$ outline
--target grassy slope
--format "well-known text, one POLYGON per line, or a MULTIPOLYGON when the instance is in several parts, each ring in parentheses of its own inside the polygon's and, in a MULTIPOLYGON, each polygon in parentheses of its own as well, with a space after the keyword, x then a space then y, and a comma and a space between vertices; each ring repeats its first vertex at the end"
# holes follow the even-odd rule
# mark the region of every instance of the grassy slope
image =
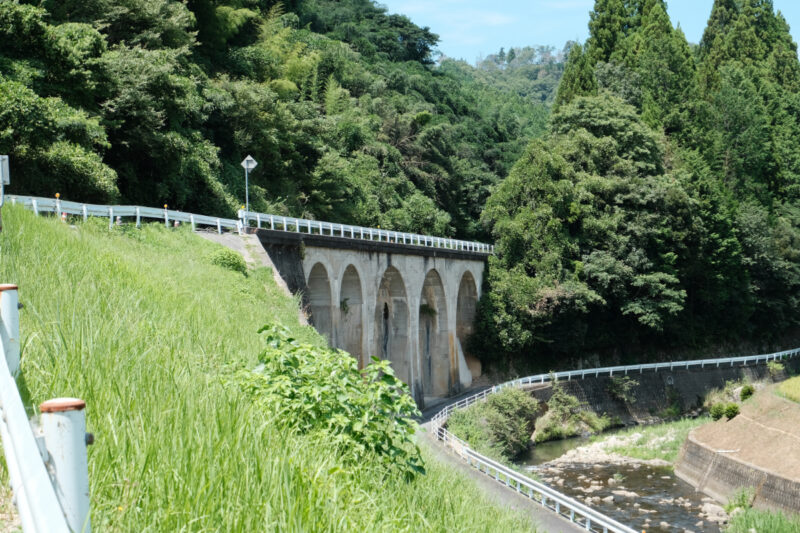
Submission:
POLYGON ((789 379, 781 383, 778 387, 778 393, 788 399, 796 402, 800 402, 800 375, 789 379))
MULTIPOLYGON (((613 434, 615 438, 629 441, 624 445, 618 446, 608 446, 608 451, 624 456, 642 460, 659 459, 672 463, 676 460, 681 447, 692 429, 708 421, 708 418, 703 417, 694 419, 685 419, 648 426, 635 426, 613 434)), ((595 441, 602 441, 608 439, 608 436, 599 435, 591 439, 595 441)))
POLYGON ((427 475, 407 484, 368 462, 346 470, 339 468, 336 453, 322 442, 287 432, 267 413, 255 410, 236 389, 224 387, 227 373, 255 364, 261 343, 255 331, 266 322, 282 322, 304 341, 323 342, 312 329, 298 325, 296 303, 281 293, 265 269, 246 277, 208 264, 204 257, 216 247, 183 229, 169 231, 158 225, 138 230, 107 230, 101 220, 73 229, 53 219, 35 218, 30 212, 8 206, 3 211, 3 231, 0 235, 0 281, 19 283, 22 303, 23 374, 33 405, 55 396, 76 396, 87 400, 88 427, 98 438, 89 453, 93 522, 97 531, 375 531, 480 531, 532 529, 527 518, 489 504, 473 484, 429 460, 427 475))

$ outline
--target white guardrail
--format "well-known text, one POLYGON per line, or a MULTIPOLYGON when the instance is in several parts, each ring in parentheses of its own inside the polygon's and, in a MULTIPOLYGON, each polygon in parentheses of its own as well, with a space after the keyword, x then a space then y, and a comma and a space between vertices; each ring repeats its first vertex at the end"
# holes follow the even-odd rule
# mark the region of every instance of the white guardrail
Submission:
POLYGON ((25 533, 90 533, 88 472, 86 446, 93 438, 85 432, 84 401, 72 398, 64 398, 46 401, 40 405, 41 416, 35 421, 29 421, 14 378, 19 373, 20 349, 18 289, 16 285, 2 284, 0 290, 0 434, 14 500, 25 533))
POLYGON ((445 427, 450 414, 454 411, 484 400, 490 395, 505 387, 521 387, 549 382, 553 379, 557 380, 578 378, 621 375, 651 371, 712 367, 757 364, 794 357, 800 354, 800 348, 768 354, 758 355, 621 366, 557 372, 524 377, 497 385, 447 406, 431 418, 431 425, 436 437, 472 466, 510 488, 528 497, 589 531, 632 533, 637 531, 539 482, 533 480, 472 450, 467 443, 449 432, 445 427))
POLYGON ((243 228, 253 225, 258 228, 352 239, 464 251, 488 255, 493 253, 495 246, 484 243, 357 226, 254 212, 238 211, 238 219, 229 219, 188 213, 171 209, 135 206, 87 204, 62 200, 58 198, 50 198, 11 195, 7 196, 12 204, 21 204, 38 214, 42 212, 82 216, 85 221, 89 216, 108 217, 110 227, 123 218, 135 218, 137 228, 143 219, 163 220, 167 226, 175 222, 191 224, 193 231, 198 226, 214 227, 219 234, 225 229, 242 232, 243 228))

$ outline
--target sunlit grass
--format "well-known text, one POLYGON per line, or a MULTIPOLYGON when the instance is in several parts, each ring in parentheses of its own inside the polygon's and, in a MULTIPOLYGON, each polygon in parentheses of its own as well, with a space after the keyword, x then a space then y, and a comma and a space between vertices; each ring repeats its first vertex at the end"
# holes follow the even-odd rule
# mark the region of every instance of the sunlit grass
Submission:
POLYGON ((760 533, 797 533, 800 529, 800 515, 789 515, 779 512, 775 512, 752 509, 746 509, 731 517, 730 521, 725 533, 749 533, 754 531, 760 533))
POLYGON ((301 341, 324 342, 313 329, 297 324, 297 303, 280 292, 266 269, 243 275, 210 264, 206 256, 218 246, 183 230, 154 225, 138 230, 115 228, 110 234, 103 220, 72 228, 52 218, 38 218, 20 208, 8 206, 3 211, 3 230, 0 234, 0 281, 20 284, 24 379, 33 406, 50 397, 75 396, 87 400, 88 428, 97 438, 89 453, 93 526, 98 531, 458 531, 531 530, 528 518, 491 504, 470 481, 427 459, 428 474, 408 483, 368 460, 344 470, 337 451, 321 439, 290 433, 269 413, 256 410, 236 388, 224 386, 225 378, 238 368, 255 366, 261 345, 256 330, 269 321, 285 324, 301 341))
POLYGON ((778 392, 786 398, 796 402, 800 402, 800 375, 789 379, 781 383, 778 387, 778 392))
MULTIPOLYGON (((624 446, 609 446, 608 451, 624 456, 643 460, 660 459, 672 463, 676 460, 681 447, 686 439, 690 430, 710 420, 706 417, 693 419, 687 418, 675 421, 649 426, 636 426, 621 431, 615 432, 613 436, 618 438, 629 439, 635 435, 640 434, 624 446)), ((609 436, 599 435, 592 438, 592 442, 608 440, 609 436)))

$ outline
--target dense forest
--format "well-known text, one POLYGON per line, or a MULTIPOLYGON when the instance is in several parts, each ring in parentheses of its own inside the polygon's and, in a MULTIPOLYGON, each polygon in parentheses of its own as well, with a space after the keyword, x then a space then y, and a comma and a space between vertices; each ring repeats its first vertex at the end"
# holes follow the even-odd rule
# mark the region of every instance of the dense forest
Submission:
POLYGON ((520 53, 477 69, 457 60, 436 61, 437 35, 367 0, 186 0, 43 0, 32 2, 0 2, 0 152, 11 155, 13 168, 12 192, 98 202, 126 202, 231 216, 244 200, 244 179, 240 161, 249 153, 260 163, 250 178, 250 197, 253 210, 459 237, 487 237, 478 219, 491 187, 505 177, 531 138, 544 134, 550 102, 564 66, 562 55, 548 48, 519 49, 520 53))
POLYGON ((571 46, 546 135, 530 144, 509 175, 492 194, 481 217, 495 239, 497 254, 489 260, 489 295, 483 299, 476 346, 495 358, 564 366, 563 358, 596 354, 614 361, 640 360, 657 349, 694 349, 743 341, 774 342, 791 334, 800 319, 800 98, 800 62, 786 21, 768 0, 716 0, 700 44, 690 46, 680 28, 673 28, 662 0, 597 0, 590 16, 588 41, 571 46))
POLYGON ((368 0, 40 0, 32 2, 0 2, 0 152, 12 155, 12 192, 90 201, 161 205, 210 214, 231 215, 245 198, 241 160, 250 153, 260 164, 251 176, 250 199, 255 210, 437 234, 494 240, 473 348, 487 359, 552 368, 591 354, 613 361, 640 359, 657 350, 692 350, 744 341, 774 342, 793 332, 800 319, 800 81, 800 61, 786 21, 768 0, 715 0, 701 43, 692 45, 670 21, 664 0, 595 0, 586 43, 569 42, 563 50, 539 46, 500 49, 472 65, 439 55, 436 34, 368 0))

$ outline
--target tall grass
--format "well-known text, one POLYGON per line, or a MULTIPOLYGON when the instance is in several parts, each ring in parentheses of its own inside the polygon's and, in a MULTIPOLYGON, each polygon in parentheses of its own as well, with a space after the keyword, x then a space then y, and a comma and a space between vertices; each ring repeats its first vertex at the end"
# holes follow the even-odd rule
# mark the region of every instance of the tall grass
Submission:
POLYGON ((369 460, 344 469, 335 449, 323 440, 290 432, 268 412, 258 411, 236 388, 223 386, 227 375, 256 364, 260 344, 256 330, 265 323, 282 323, 299 339, 314 343, 324 342, 314 330, 297 323, 297 303, 280 292, 265 269, 244 275, 211 264, 207 256, 218 248, 183 229, 166 229, 156 224, 137 231, 119 227, 109 232, 101 220, 72 228, 54 219, 38 218, 18 207, 8 206, 3 211, 3 231, 0 235, 0 280, 20 284, 24 384, 33 405, 55 396, 77 396, 87 401, 87 425, 97 438, 89 453, 92 517, 96 531, 454 531, 531 530, 529 519, 489 503, 474 485, 429 459, 426 474, 408 483, 369 460))
POLYGON ((741 512, 731 517, 730 521, 725 533, 749 533, 755 531, 759 533, 797 533, 800 529, 800 515, 787 515, 781 512, 775 512, 752 509, 746 509, 741 512))
POLYGON ((800 402, 800 376, 789 379, 781 383, 778 387, 778 392, 786 398, 796 402, 800 402))

